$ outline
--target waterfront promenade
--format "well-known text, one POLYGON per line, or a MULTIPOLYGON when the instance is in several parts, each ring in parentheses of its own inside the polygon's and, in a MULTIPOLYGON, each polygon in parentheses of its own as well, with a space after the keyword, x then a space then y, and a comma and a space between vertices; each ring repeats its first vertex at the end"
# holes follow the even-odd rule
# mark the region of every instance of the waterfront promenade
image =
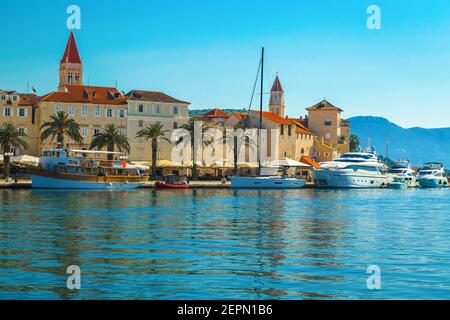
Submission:
MULTIPOLYGON (((190 188, 230 188, 232 184, 228 181, 224 184, 220 181, 190 181, 190 188)), ((13 179, 6 183, 4 180, 0 181, 0 189, 31 189, 31 180, 25 180, 19 179, 16 183, 13 179)), ((156 181, 150 181, 140 188, 155 188, 154 183, 156 181)))
MULTIPOLYGON (((196 188, 227 189, 232 187, 230 181, 223 183, 220 181, 190 181, 190 188, 196 188)), ((8 183, 3 180, 0 181, 0 189, 31 189, 31 180, 21 179, 17 180, 17 184, 12 178, 8 183)), ((150 181, 140 188, 142 189, 150 189, 155 188, 154 184, 157 181, 150 181)), ((304 186, 307 188, 312 188, 314 184, 308 183, 304 186)))

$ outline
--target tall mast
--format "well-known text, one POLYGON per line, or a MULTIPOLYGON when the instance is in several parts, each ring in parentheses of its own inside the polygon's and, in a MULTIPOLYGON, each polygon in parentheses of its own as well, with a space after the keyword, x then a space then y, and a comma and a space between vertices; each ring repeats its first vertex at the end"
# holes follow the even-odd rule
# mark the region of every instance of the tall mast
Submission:
POLYGON ((263 108, 263 88, 264 68, 264 47, 262 48, 261 63, 261 77, 260 98, 260 113, 259 126, 258 143, 258 147, 257 149, 258 155, 259 175, 261 175, 261 166, 262 168, 261 161, 261 142, 262 126, 263 114, 262 116, 263 108))
POLYGON ((264 47, 262 48, 261 67, 261 79, 260 98, 260 129, 262 129, 262 122, 263 100, 263 87, 264 69, 264 47))

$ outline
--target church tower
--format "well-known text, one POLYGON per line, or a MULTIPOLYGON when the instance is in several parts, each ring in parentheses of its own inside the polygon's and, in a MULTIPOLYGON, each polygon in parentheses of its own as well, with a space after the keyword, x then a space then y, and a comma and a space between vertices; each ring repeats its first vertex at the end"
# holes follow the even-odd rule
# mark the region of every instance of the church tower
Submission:
POLYGON ((271 112, 279 116, 284 118, 285 116, 284 90, 283 89, 281 85, 281 83, 277 74, 276 78, 273 84, 270 95, 269 108, 270 112, 271 112))
POLYGON ((83 70, 83 66, 79 54, 74 36, 72 31, 71 31, 65 51, 60 63, 60 77, 58 91, 64 91, 66 85, 82 85, 83 70))

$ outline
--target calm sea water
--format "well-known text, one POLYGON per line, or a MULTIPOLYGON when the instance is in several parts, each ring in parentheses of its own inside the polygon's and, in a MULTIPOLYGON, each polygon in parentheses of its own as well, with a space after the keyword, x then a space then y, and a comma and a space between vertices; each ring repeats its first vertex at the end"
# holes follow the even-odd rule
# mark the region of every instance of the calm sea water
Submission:
POLYGON ((450 298, 450 190, 316 190, 264 191, 200 190, 181 191, 140 190, 123 192, 21 191, 0 190, 0 299, 288 299, 324 298, 329 299, 435 299, 450 298), (70 291, 66 287, 66 267, 77 264, 81 269, 81 290, 70 291), (367 290, 368 265, 378 265, 381 270, 381 290, 367 290))

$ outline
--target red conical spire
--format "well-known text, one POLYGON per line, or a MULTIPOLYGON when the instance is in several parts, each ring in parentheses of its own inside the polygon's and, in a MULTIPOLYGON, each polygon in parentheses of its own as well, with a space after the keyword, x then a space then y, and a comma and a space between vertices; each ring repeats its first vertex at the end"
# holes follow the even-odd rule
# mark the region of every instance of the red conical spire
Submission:
POLYGON ((271 91, 274 92, 284 92, 283 88, 282 87, 281 83, 279 79, 278 75, 277 73, 276 78, 272 87, 271 91))
POLYGON ((74 36, 72 31, 71 30, 70 34, 66 48, 63 56, 61 60, 61 63, 81 63, 81 60, 79 54, 74 36))

